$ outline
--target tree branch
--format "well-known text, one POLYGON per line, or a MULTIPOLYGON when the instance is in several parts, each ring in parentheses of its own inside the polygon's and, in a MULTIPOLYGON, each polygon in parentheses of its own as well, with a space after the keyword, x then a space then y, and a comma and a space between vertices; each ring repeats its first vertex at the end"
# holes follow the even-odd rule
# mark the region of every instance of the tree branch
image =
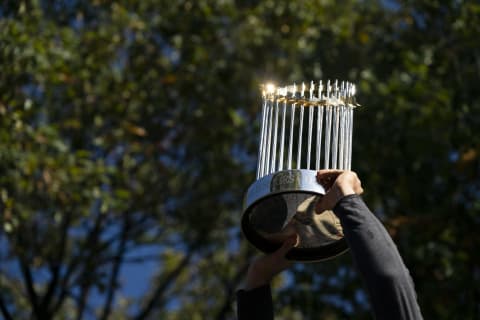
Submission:
POLYGON ((33 278, 29 267, 27 263, 24 259, 24 257, 19 257, 19 262, 20 268, 26 288, 28 296, 33 308, 33 313, 37 319, 41 319, 43 315, 39 307, 38 300, 38 296, 35 290, 33 282, 33 278))
POLYGON ((130 228, 130 222, 128 218, 128 214, 126 211, 124 214, 124 221, 122 229, 121 237, 117 252, 113 263, 112 270, 109 281, 106 302, 105 302, 102 314, 100 318, 102 320, 106 320, 111 312, 111 308, 114 296, 116 289, 116 285, 118 278, 121 264, 122 264, 126 248, 126 245, 130 228))
POLYGON ((47 310, 51 313, 50 306, 54 293, 57 288, 60 278, 60 266, 64 258, 65 254, 67 239, 68 230, 70 225, 71 219, 71 214, 67 213, 65 218, 61 225, 61 235, 60 240, 58 244, 59 249, 58 254, 55 260, 52 264, 50 269, 52 276, 51 280, 49 283, 48 288, 43 298, 41 303, 42 309, 47 310))
POLYGON ((82 253, 87 247, 90 251, 83 264, 83 268, 78 278, 79 284, 81 289, 80 294, 79 301, 78 299, 79 306, 77 314, 77 318, 78 320, 82 319, 83 313, 86 307, 87 299, 92 283, 92 266, 93 268, 97 267, 94 262, 98 254, 99 254, 98 245, 99 240, 102 229, 103 214, 97 212, 97 216, 95 222, 95 224, 89 234, 88 239, 82 249, 82 253))
POLYGON ((78 257, 74 257, 70 262, 67 267, 65 274, 59 286, 60 290, 59 291, 58 297, 55 303, 52 307, 51 310, 52 314, 53 314, 59 310, 68 294, 68 283, 76 268, 80 260, 78 257))
POLYGON ((5 320, 13 320, 13 319, 4 302, 0 294, 0 310, 2 315, 4 316, 5 320))
POLYGON ((88 277, 82 285, 81 284, 81 289, 80 296, 77 301, 78 305, 76 320, 80 320, 83 318, 83 314, 85 310, 87 298, 90 290, 91 285, 91 281, 88 277))
POLYGON ((193 254, 193 250, 190 250, 187 254, 169 274, 165 278, 157 287, 147 303, 134 318, 136 320, 144 320, 161 300, 165 292, 174 280, 180 275, 184 268, 188 265, 193 254))
MULTIPOLYGON (((154 261, 158 260, 161 256, 158 254, 144 254, 146 255, 141 255, 129 257, 124 257, 123 259, 123 263, 128 264, 135 264, 142 263, 150 261, 154 261)), ((112 262, 119 258, 119 256, 117 255, 113 255, 100 260, 100 264, 107 264, 112 262)), ((125 252, 129 251, 127 247, 125 252)), ((142 247, 146 246, 147 245, 143 245, 142 247)))
MULTIPOLYGON (((0 310, 3 315, 5 319, 6 320, 13 320, 12 316, 8 310, 6 305, 2 298, 2 296, 0 293, 0 310)), ((1 271, 4 276, 6 274, 5 273, 3 269, 4 257, 3 252, 0 256, 0 273, 1 271)), ((8 248, 8 245, 3 243, 2 238, 3 234, 0 233, 0 245, 3 249, 3 247, 8 248)), ((3 291, 3 276, 1 276, 0 279, 0 286, 1 284, 0 290, 3 291)), ((8 239, 6 235, 5 236, 6 241, 8 241, 8 239)), ((2 212, 1 209, 0 212, 2 212)))
MULTIPOLYGON (((100 244, 93 238, 101 232, 101 225, 104 219, 105 215, 98 213, 93 226, 88 232, 86 239, 86 241, 79 250, 80 254, 76 256, 72 257, 66 268, 65 275, 63 276, 59 286, 58 299, 52 307, 50 311, 52 314, 59 310, 68 294, 68 288, 69 284, 72 280, 72 277, 75 273, 86 261, 90 261, 93 255, 97 260, 98 264, 106 264, 113 260, 117 260, 117 256, 115 255, 109 259, 103 259, 97 255, 102 252, 112 245, 120 237, 121 239, 121 234, 115 234, 101 243, 100 244), (86 258, 82 253, 86 252, 88 248, 92 248, 96 248, 86 258)), ((134 230, 138 229, 137 233, 141 230, 140 226, 144 224, 148 217, 144 217, 128 227, 130 236, 134 230)), ((82 270, 79 279, 85 276, 85 270, 82 270)), ((131 208, 125 211, 130 212, 131 208)), ((79 297, 76 302, 80 301, 79 297)), ((76 283, 77 280, 73 281, 76 283)))
POLYGON ((72 276, 75 272, 79 264, 82 260, 89 261, 92 255, 98 253, 97 250, 88 257, 83 260, 82 254, 86 248, 93 248, 97 241, 101 228, 101 224, 103 220, 104 215, 98 213, 93 227, 88 234, 87 239, 79 251, 79 255, 73 257, 70 261, 66 269, 65 275, 60 283, 60 287, 58 299, 51 309, 52 314, 53 314, 60 309, 68 293, 68 286, 72 276))

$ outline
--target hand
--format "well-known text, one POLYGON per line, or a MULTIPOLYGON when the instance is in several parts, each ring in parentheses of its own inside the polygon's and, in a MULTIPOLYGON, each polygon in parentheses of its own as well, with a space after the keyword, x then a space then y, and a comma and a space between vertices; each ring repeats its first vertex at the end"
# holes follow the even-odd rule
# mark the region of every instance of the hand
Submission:
POLYGON ((317 181, 325 188, 326 194, 316 203, 316 212, 321 213, 326 210, 332 210, 340 199, 348 195, 355 194, 359 195, 363 193, 363 189, 361 185, 361 182, 356 173, 352 171, 332 170, 321 170, 317 172, 317 181))
POLYGON ((287 260, 285 256, 291 248, 292 249, 298 243, 298 237, 296 234, 287 238, 278 250, 270 254, 255 259, 250 265, 247 275, 245 287, 245 290, 249 290, 268 284, 274 276, 286 269, 292 265, 292 261, 287 260))

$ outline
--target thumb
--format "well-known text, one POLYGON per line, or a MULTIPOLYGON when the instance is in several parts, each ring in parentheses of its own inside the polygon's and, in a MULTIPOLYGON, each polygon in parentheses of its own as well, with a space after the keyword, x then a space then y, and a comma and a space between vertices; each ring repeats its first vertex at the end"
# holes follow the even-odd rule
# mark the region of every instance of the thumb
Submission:
POLYGON ((317 214, 319 214, 327 210, 329 210, 333 209, 333 208, 336 203, 336 189, 332 188, 321 198, 318 200, 315 206, 315 210, 317 214))

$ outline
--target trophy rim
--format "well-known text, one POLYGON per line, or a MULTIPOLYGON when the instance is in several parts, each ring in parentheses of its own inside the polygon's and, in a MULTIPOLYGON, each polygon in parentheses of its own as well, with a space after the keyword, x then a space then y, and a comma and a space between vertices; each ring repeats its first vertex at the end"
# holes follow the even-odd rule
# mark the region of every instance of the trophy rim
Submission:
POLYGON ((325 195, 326 192, 322 185, 317 182, 316 177, 317 170, 305 169, 289 169, 287 170, 283 170, 269 174, 258 179, 250 185, 245 195, 243 209, 244 212, 255 203, 262 199, 272 195, 290 192, 305 192, 320 195, 325 195), (289 178, 295 181, 281 181, 284 176, 290 176, 289 178))

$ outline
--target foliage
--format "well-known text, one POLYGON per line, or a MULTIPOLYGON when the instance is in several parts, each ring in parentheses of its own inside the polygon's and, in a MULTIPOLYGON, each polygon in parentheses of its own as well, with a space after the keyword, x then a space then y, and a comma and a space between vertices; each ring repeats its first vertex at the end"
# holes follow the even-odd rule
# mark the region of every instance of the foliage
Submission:
MULTIPOLYGON (((258 132, 259 84, 265 81, 285 82, 337 77, 358 83, 360 104, 355 120, 354 166, 365 186, 367 202, 387 225, 415 281, 425 319, 471 319, 480 317, 480 264, 478 228, 480 224, 480 101, 477 87, 480 71, 480 5, 472 1, 360 1, 348 0, 256 1, 210 0, 188 1, 31 0, 3 2, 0 8, 0 309, 5 319, 83 319, 234 319, 234 296, 253 251, 239 232, 242 193, 253 180, 258 132), (124 273, 149 265, 142 277, 149 286, 134 296, 125 284, 124 273)), ((348 254, 338 259, 318 265, 296 265, 286 280, 276 285, 275 300, 279 319, 339 318, 369 319, 367 299, 348 254)))

